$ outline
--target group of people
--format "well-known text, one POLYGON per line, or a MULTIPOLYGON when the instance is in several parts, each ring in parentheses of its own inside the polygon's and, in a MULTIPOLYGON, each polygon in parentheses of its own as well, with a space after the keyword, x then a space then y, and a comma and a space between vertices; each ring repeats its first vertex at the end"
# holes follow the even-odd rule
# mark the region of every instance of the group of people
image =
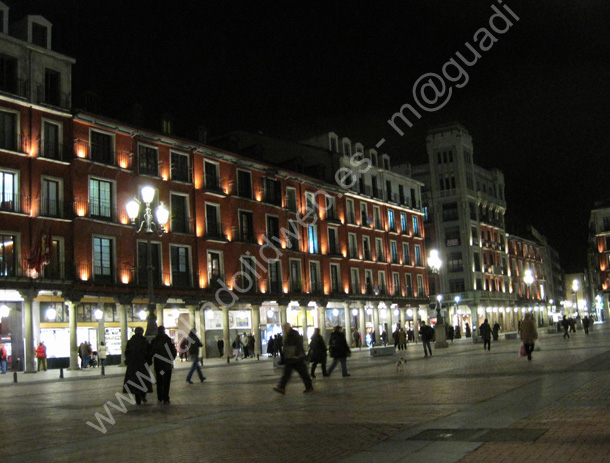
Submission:
POLYGON ((297 371, 303 381, 305 388, 304 393, 310 393, 314 391, 312 378, 316 378, 315 373, 317 365, 320 364, 324 378, 330 376, 335 367, 340 363, 343 377, 349 377, 350 375, 347 370, 347 359, 351 354, 351 350, 348 344, 345 333, 340 325, 336 326, 330 336, 328 346, 328 351, 333 361, 327 370, 327 347, 319 328, 315 328, 309 344, 309 354, 305 354, 303 338, 288 322, 283 324, 282 362, 284 366, 284 371, 279 384, 272 389, 281 394, 285 394, 285 389, 293 371, 297 371), (307 369, 307 360, 311 361, 311 373, 307 369))
POLYGON ((270 336, 267 346, 267 352, 269 357, 274 357, 281 356, 282 352, 282 348, 283 340, 282 335, 278 333, 273 336, 270 336))
POLYGON ((237 362, 241 356, 242 359, 249 358, 255 358, 255 338, 253 334, 244 332, 243 334, 237 334, 237 335, 232 344, 233 356, 237 362))

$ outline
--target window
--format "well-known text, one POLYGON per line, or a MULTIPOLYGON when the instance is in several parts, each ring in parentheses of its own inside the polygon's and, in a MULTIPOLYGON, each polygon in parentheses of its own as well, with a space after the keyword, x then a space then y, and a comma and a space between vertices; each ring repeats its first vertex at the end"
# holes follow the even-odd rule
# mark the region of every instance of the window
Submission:
POLYGON ((447 268, 449 272, 461 272, 464 270, 463 265, 463 260, 461 252, 451 252, 448 256, 447 268))
MULTIPOLYGON (((147 242, 143 241, 139 241, 137 245, 137 270, 138 284, 144 286, 148 285, 148 273, 147 250, 147 242)), ((153 275, 152 276, 153 285, 161 285, 161 259, 160 261, 161 252, 160 243, 151 243, 151 262, 153 275)))
POLYGON ((98 179, 90 179, 89 195, 90 217, 105 219, 107 220, 112 218, 112 205, 113 201, 112 194, 112 184, 111 182, 98 179))
POLYGON ((337 228, 332 227, 328 227, 328 255, 340 255, 338 243, 338 232, 337 228))
POLYGON ((393 231, 392 232, 396 231, 396 227, 395 223, 394 212, 393 210, 388 210, 388 221, 389 231, 393 231))
POLYGON ((268 178, 264 178, 263 182, 263 201, 281 207, 281 185, 280 181, 268 178))
POLYGON ((360 203, 361 215, 361 225, 364 226, 370 226, 372 222, 373 221, 369 221, 368 210, 367 204, 362 202, 360 203))
POLYGON ((93 271, 95 282, 105 282, 110 283, 114 281, 113 266, 113 242, 110 238, 93 237, 93 263, 94 267, 93 271))
POLYGON ((381 238, 376 238, 375 240, 376 254, 376 261, 381 262, 385 261, 384 251, 383 247, 383 243, 381 238))
POLYGON ((144 175, 158 176, 158 151, 156 148, 142 145, 138 145, 139 174, 144 175))
POLYGON ((206 236, 214 238, 223 238, 222 228, 220 222, 220 206, 218 205, 206 203, 206 236))
POLYGON ((397 202, 397 198, 395 194, 392 193, 392 183, 390 180, 386 180, 386 198, 384 198, 388 201, 395 202, 393 203, 397 202))
POLYGON ((398 264, 399 262, 397 251, 397 248, 396 241, 390 241, 391 261, 391 263, 398 264))
POLYGON ((40 24, 32 23, 32 44, 40 46, 46 49, 48 45, 47 36, 48 38, 47 32, 47 28, 40 24))
POLYGON ((16 246, 16 240, 18 238, 14 235, 10 235, 0 234, 0 276, 16 276, 17 263, 16 246))
POLYGON ((7 211, 19 212, 19 205, 17 200, 18 182, 18 177, 16 173, 4 171, 0 171, 0 210, 7 211))
POLYGON ((246 198, 252 199, 252 186, 251 173, 246 171, 241 170, 237 170, 237 176, 238 196, 246 198))
POLYGON ((314 193, 310 192, 305 192, 306 198, 306 215, 313 214, 315 213, 317 209, 317 205, 316 205, 314 193))
POLYGON ((276 238, 279 242, 279 222, 278 217, 274 216, 267 215, 267 236, 270 241, 274 238, 276 238))
POLYGON ((290 259, 290 292, 300 293, 302 290, 301 264, 300 260, 299 260, 290 259))
POLYGON ((50 279, 59 279, 64 277, 63 270, 63 253, 61 252, 60 241, 51 239, 52 256, 50 260, 47 265, 43 267, 43 278, 50 279))
POLYGON ((206 161, 204 162, 205 176, 205 185, 206 189, 214 191, 220 191, 219 175, 218 172, 219 167, 217 164, 210 162, 206 161))
POLYGON ((409 274, 405 274, 405 295, 408 297, 413 297, 413 295, 412 276, 409 274))
POLYGON ((418 266, 423 266, 420 247, 419 245, 415 245, 415 249, 414 247, 415 253, 415 265, 418 266))
POLYGON ((358 249, 356 238, 356 235, 352 233, 351 232, 348 236, 348 246, 349 258, 357 259, 359 258, 358 249))
POLYGON ((400 214, 401 226, 401 232, 404 234, 408 234, 407 217, 406 213, 402 213, 400 214))
POLYGON ((418 292, 417 295, 419 297, 424 297, 425 295, 424 289, 423 276, 421 275, 417 275, 417 287, 418 285, 417 292, 418 292))
POLYGON ((465 290, 465 284, 464 279, 450 279, 449 282, 450 288, 450 292, 454 293, 458 293, 466 291, 465 290))
POLYGON ((446 247, 451 247, 460 246, 461 242, 460 235, 460 230, 459 225, 455 227, 451 227, 446 229, 445 231, 446 247))
POLYGON ((331 293, 335 294, 340 292, 340 264, 330 264, 330 275, 331 293))
POLYGON ((377 290, 376 292, 381 295, 385 295, 387 291, 386 279, 384 271, 379 271, 378 274, 378 281, 377 290))
POLYGON ((224 275, 222 255, 219 251, 208 251, 207 255, 209 288, 212 289, 218 289, 220 286, 220 282, 224 280, 224 275))
POLYGON ((189 163, 189 156, 185 154, 172 151, 171 154, 171 179, 177 181, 187 182, 191 182, 190 176, 189 163))
POLYGON ((318 243, 317 226, 315 225, 309 225, 308 228, 308 252, 311 253, 318 253, 319 251, 318 243))
POLYGON ((371 261, 372 259, 371 255, 370 242, 370 238, 367 236, 363 236, 363 256, 364 260, 371 261))
POLYGON ((0 90, 6 92, 16 94, 18 93, 18 87, 17 66, 18 62, 17 58, 0 54, 0 90))
POLYGON ((41 95, 43 102, 52 105, 57 106, 61 106, 61 96, 60 73, 54 70, 49 69, 45 69, 45 80, 44 95, 41 95))
POLYGON ((241 292, 251 293, 257 291, 258 283, 257 278, 255 258, 250 256, 240 256, 241 266, 241 273, 235 276, 236 280, 233 288, 241 292))
POLYGON ((457 203, 453 202, 455 203, 449 203, 443 204, 443 221, 448 221, 457 220, 459 217, 458 211, 458 207, 457 203))
MULTIPOLYGON (((474 254, 473 252, 474 271, 477 272, 481 272, 481 265, 480 254, 475 252, 474 254)), ((513 262, 515 262, 514 259, 513 262)))
POLYGON ((350 199, 347 199, 346 201, 347 219, 347 223, 350 224, 356 224, 355 215, 354 205, 354 201, 350 199))
POLYGON ((171 231, 177 233, 190 233, 190 225, 188 205, 188 197, 181 195, 171 194, 171 231))
POLYGON ((287 247, 294 251, 299 251, 300 249, 299 243, 300 239, 299 225, 298 221, 294 220, 288 220, 287 241, 287 247))
POLYGON ((383 160, 383 167, 385 170, 389 170, 390 168, 389 158, 388 157, 384 157, 383 160))
POLYGON ((0 111, 0 148, 13 151, 18 151, 17 142, 18 122, 17 113, 4 111, 0 111))
POLYGON ((92 130, 91 133, 91 160, 97 162, 108 164, 114 164, 114 140, 112 135, 92 130))
POLYGON ((413 216, 412 219, 413 231, 413 235, 417 237, 421 236, 420 234, 419 225, 419 221, 417 216, 413 216))
POLYGON ((336 208, 335 203, 335 198, 330 196, 325 196, 326 218, 326 220, 337 220, 336 208))
POLYGON ((408 243, 404 243, 402 244, 403 250, 403 265, 412 265, 411 260, 409 249, 409 245, 408 243))
POLYGON ((400 296, 402 295, 401 291, 400 282, 400 277, 399 273, 394 272, 392 275, 393 285, 393 295, 396 296, 400 296))
POLYGON ((282 280, 281 275, 280 262, 276 260, 269 262, 269 291, 272 293, 282 293, 282 280))
POLYGON ((357 268, 354 268, 350 269, 350 294, 354 295, 358 295, 361 294, 361 291, 359 279, 359 271, 357 268))
POLYGON ((254 243, 253 215, 251 211, 246 211, 240 210, 238 214, 239 214, 239 236, 237 239, 242 242, 250 243, 254 243))
POLYGON ((43 121, 42 147, 41 154, 44 157, 50 159, 62 159, 62 154, 60 149, 61 125, 47 121, 43 121))
POLYGON ((310 293, 314 294, 318 294, 322 292, 322 287, 320 277, 320 267, 319 262, 310 262, 309 265, 310 289, 310 293))
POLYGON ((380 215, 380 211, 379 207, 375 206, 373 207, 374 219, 374 225, 376 229, 382 229, 382 227, 380 215))
POLYGON ((373 275, 372 270, 368 269, 365 269, 365 293, 368 295, 372 295, 374 290, 373 281, 373 275))
POLYGON ((41 215, 48 217, 62 217, 62 209, 60 206, 60 200, 61 190, 60 181, 55 179, 43 178, 42 183, 41 215))
POLYGON ((286 190, 286 207, 289 211, 296 212, 297 210, 296 194, 296 190, 295 188, 287 187, 286 190))

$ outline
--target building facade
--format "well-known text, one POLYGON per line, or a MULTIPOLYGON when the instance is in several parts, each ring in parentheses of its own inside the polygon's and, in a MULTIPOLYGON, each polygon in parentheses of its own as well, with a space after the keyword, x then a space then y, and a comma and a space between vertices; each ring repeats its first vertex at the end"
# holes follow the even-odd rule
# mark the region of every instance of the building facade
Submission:
POLYGON ((426 253, 420 183, 389 171, 389 156, 379 157, 370 169, 358 163, 376 158, 370 150, 359 158, 348 151, 334 150, 333 157, 353 183, 332 182, 200 143, 144 129, 89 112, 73 112, 70 106, 70 69, 75 61, 51 51, 51 26, 43 17, 26 18, 27 35, 0 34, 5 64, 0 97, 0 116, 3 120, 0 142, 0 221, 2 338, 16 367, 34 371, 34 345, 45 340, 50 365, 78 368, 77 346, 86 340, 95 348, 104 339, 111 357, 118 362, 127 340, 136 326, 144 326, 148 309, 154 309, 159 324, 165 325, 177 344, 195 326, 204 342, 203 356, 218 356, 217 341, 222 340, 227 348, 238 333, 254 333, 257 353, 266 353, 266 340, 281 330, 281 322, 288 321, 308 338, 316 326, 326 334, 335 324, 345 326, 349 339, 355 330, 376 340, 395 324, 416 323, 427 303, 426 253), (162 202, 169 211, 169 220, 148 232, 144 224, 144 204, 154 211, 162 202), (134 197, 141 203, 140 215, 132 223, 125 206, 134 197), (145 186, 153 187, 154 199, 147 204, 141 190, 145 186), (41 59, 25 60, 25 49, 41 59), (29 75, 33 81, 20 84, 29 75))

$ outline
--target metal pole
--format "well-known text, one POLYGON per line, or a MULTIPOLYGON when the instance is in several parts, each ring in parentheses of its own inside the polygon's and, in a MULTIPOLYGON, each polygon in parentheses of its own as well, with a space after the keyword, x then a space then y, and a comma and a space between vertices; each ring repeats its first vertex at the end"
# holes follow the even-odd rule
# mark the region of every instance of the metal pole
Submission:
POLYGON ((149 202, 148 204, 147 202, 145 216, 147 240, 147 266, 148 300, 148 307, 147 326, 145 334, 146 337, 154 337, 157 333, 157 323, 156 325, 157 318, 155 312, 156 307, 154 302, 153 285, 153 273, 152 250, 152 242, 151 244, 152 230, 151 225, 152 215, 149 202))

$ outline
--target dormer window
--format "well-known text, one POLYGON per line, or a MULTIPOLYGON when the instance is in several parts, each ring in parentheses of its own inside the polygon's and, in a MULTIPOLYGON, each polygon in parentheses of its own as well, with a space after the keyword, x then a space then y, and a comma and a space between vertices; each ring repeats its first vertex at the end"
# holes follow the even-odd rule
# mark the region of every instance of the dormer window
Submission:
POLYGON ((386 155, 385 154, 382 158, 383 165, 383 169, 388 170, 390 170, 390 161, 388 156, 386 155))
POLYGON ((351 150, 351 143, 349 140, 349 139, 344 138, 342 142, 343 154, 347 156, 351 156, 352 151, 351 150))
POLYGON ((44 48, 48 48, 48 32, 47 27, 37 23, 32 23, 32 44, 40 46, 44 48))
POLYGON ((339 152, 338 145, 338 138, 336 134, 330 132, 329 137, 329 150, 333 152, 339 152))

